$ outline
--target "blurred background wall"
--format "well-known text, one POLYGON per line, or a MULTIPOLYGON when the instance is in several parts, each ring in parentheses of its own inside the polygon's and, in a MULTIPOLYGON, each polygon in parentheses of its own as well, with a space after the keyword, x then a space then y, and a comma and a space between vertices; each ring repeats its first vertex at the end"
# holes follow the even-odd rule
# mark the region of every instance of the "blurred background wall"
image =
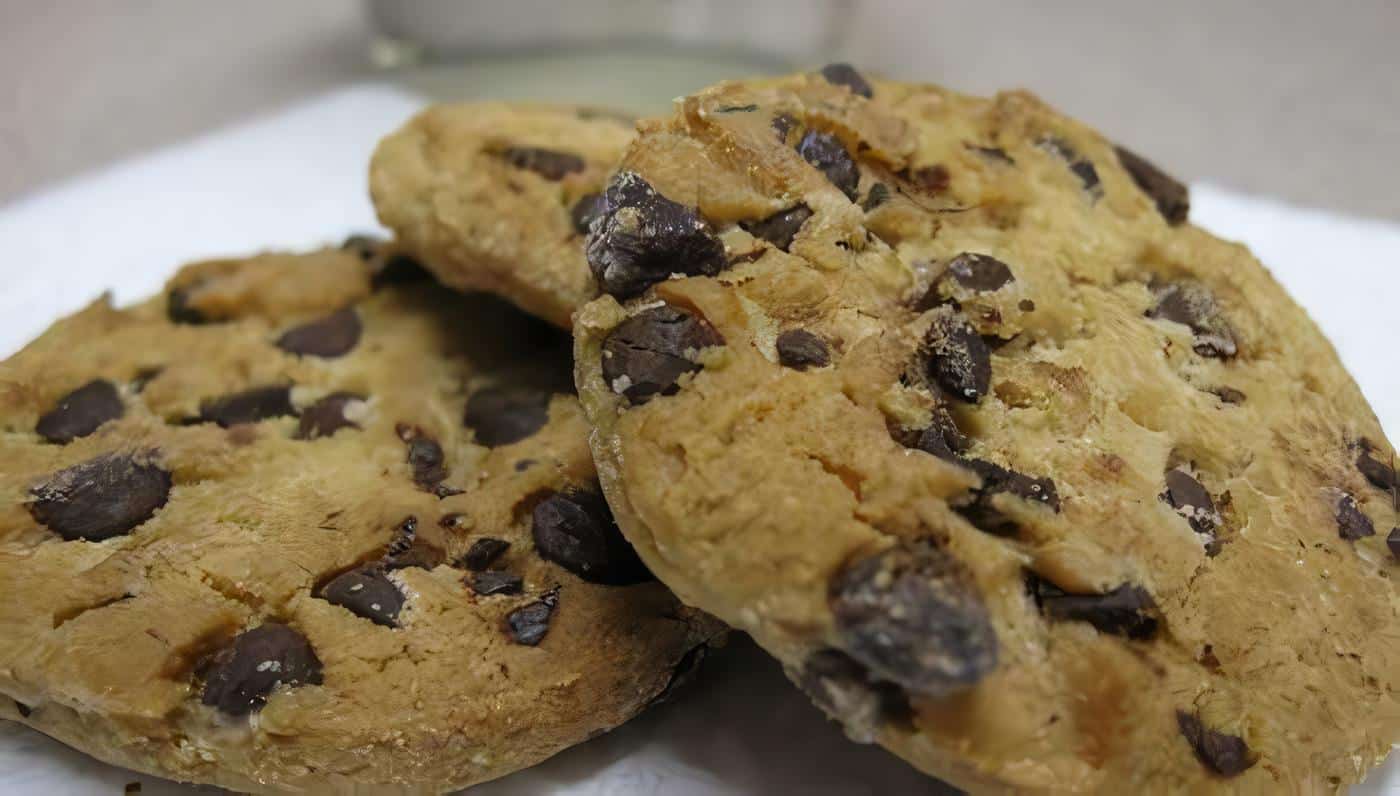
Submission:
MULTIPOLYGON (((724 23, 777 42, 813 27, 807 14, 834 13, 834 21, 819 50, 795 57, 801 67, 843 58, 873 73, 939 82, 976 93, 1025 86, 1183 176, 1310 205, 1400 221, 1400 1, 1368 0, 1322 3, 1311 0, 1194 0, 1113 2, 1009 0, 848 0, 830 5, 793 3, 775 11, 755 0, 724 23)), ((375 76, 368 58, 372 35, 366 7, 357 0, 242 0, 233 4, 179 0, 0 0, 0 203, 64 177, 260 113, 335 86, 375 76)), ((692 12, 704 0, 687 0, 692 12)))

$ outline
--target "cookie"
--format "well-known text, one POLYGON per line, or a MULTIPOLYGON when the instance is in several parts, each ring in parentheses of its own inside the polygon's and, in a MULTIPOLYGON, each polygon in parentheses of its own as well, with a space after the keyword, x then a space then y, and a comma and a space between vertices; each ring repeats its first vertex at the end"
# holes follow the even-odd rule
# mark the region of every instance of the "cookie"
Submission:
POLYGON ((501 776, 618 725, 658 698, 715 632, 715 621, 684 607, 646 570, 619 534, 598 491, 581 408, 570 390, 568 341, 561 333, 493 298, 460 295, 435 285, 416 263, 358 238, 343 249, 198 263, 180 271, 162 296, 124 310, 104 299, 60 322, 0 367, 0 576, 8 598, 0 604, 0 713, 107 761, 170 778, 256 792, 438 792, 501 776))
POLYGON ((576 375, 606 496, 644 562, 683 599, 752 634, 854 739, 877 741, 927 772, 976 792, 1323 792, 1360 780, 1400 738, 1400 567, 1385 538, 1396 522, 1394 454, 1369 406, 1316 326, 1248 252, 1188 224, 1188 191, 1154 165, 1019 91, 981 100, 930 86, 864 81, 838 70, 765 82, 726 83, 680 101, 673 117, 644 124, 609 188, 586 250, 604 295, 576 315, 576 375))
POLYGON ((632 120, 613 113, 572 107, 491 102, 435 106, 425 111, 379 144, 370 169, 371 194, 380 220, 446 284, 461 289, 483 289, 505 297, 531 313, 567 329, 573 311, 596 294, 580 245, 597 208, 598 195, 632 137, 632 120))

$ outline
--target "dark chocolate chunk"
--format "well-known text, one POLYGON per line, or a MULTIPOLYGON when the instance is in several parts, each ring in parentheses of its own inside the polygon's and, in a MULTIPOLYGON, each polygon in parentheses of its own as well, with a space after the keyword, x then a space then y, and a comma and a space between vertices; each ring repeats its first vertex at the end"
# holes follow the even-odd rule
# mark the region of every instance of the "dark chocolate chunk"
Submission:
POLYGON ((330 603, 343 607, 352 613, 382 626, 398 627, 397 617, 406 599, 399 589, 387 576, 384 570, 378 566, 370 565, 343 573, 324 585, 318 596, 330 603))
POLYGON ((793 329, 782 332, 776 339, 776 349, 779 362, 783 366, 804 371, 810 367, 824 367, 830 364, 830 354, 826 342, 816 335, 803 329, 793 329))
POLYGON ((276 343, 277 347, 292 354, 330 358, 340 357, 352 350, 360 340, 362 329, 360 318, 354 309, 347 307, 324 317, 293 328, 283 333, 276 343))
POLYGON ((934 319, 925 337, 925 344, 929 354, 928 372, 935 382, 954 397, 967 403, 977 403, 990 390, 991 368, 991 354, 990 349, 967 320, 957 315, 943 315, 934 319))
POLYGON ((1157 631, 1160 613, 1151 595, 1139 586, 1125 583, 1104 594, 1078 594, 1068 593, 1046 580, 1035 575, 1029 575, 1028 582, 1031 593, 1042 615, 1054 620, 1079 621, 1088 622, 1101 632, 1139 640, 1151 638, 1157 631))
POLYGON ((296 411, 291 402, 291 387, 286 385, 276 385, 255 388, 203 401, 200 406, 199 421, 204 422, 213 422, 224 428, 243 423, 253 423, 270 418, 295 415, 296 411))
POLYGON ((1174 468, 1165 473, 1166 489, 1158 496, 1185 518, 1196 533, 1213 537, 1220 521, 1213 499, 1203 485, 1184 469, 1174 468))
POLYGON ((167 302, 167 317, 172 323, 196 325, 212 321, 191 304, 191 293, 197 285, 188 285, 170 289, 167 302))
POLYGON ((1238 776, 1258 761, 1241 737, 1206 728, 1197 716, 1183 711, 1176 712, 1179 731, 1191 746, 1200 762, 1215 773, 1225 777, 1238 776))
POLYGON ((1334 514, 1340 538, 1349 541, 1353 541, 1374 535, 1376 531, 1371 520, 1362 512, 1353 496, 1344 494, 1338 501, 1335 507, 1334 514))
POLYGON ((1195 282, 1186 281, 1177 283, 1154 285, 1156 304, 1146 312, 1147 317, 1180 323, 1191 328, 1194 336, 1193 350, 1201 356, 1225 359, 1237 354, 1237 345, 1233 330, 1222 314, 1214 298, 1205 286, 1195 282))
POLYGON ((352 404, 365 401, 364 396, 348 392, 335 392, 325 396, 304 410, 299 419, 299 425, 294 437, 301 440, 312 440, 333 435, 338 430, 344 428, 360 429, 359 425, 346 417, 346 409, 352 404))
POLYGON ((232 644, 215 655, 206 678, 202 699, 203 704, 214 707, 228 715, 241 716, 262 708, 269 694, 279 685, 295 686, 322 683, 322 665, 308 641, 301 633, 281 623, 266 622, 260 626, 236 636, 232 644))
POLYGON ((1246 399, 1246 395, 1241 390, 1226 386, 1220 386, 1211 391, 1220 399, 1222 403, 1236 405, 1244 403, 1246 399))
POLYGON ((937 697, 974 684, 997 666, 997 640, 987 610, 975 584, 961 563, 926 540, 885 550, 849 565, 831 581, 829 599, 837 630, 848 653, 879 679, 891 681, 912 692, 937 697))
POLYGON ((506 572, 496 571, 481 571, 467 577, 466 581, 476 595, 483 596, 502 594, 510 595, 522 593, 523 581, 520 576, 506 572))
POLYGON ((65 444, 75 439, 88 436, 105 423, 123 416, 124 407, 117 389, 112 383, 104 379, 95 379, 59 398, 53 408, 40 417, 36 425, 36 432, 48 442, 59 444, 65 444))
POLYGON ((630 585, 654 578, 619 530, 610 510, 600 494, 591 491, 575 490, 554 493, 536 505, 532 514, 532 534, 537 551, 541 557, 558 564, 586 581, 611 585, 630 585))
POLYGON ((484 571, 502 555, 510 547, 510 543, 501 539, 490 537, 484 537, 475 541, 459 561, 460 565, 471 571, 484 571))
POLYGON ((756 111, 760 107, 756 104, 747 104, 745 105, 732 105, 720 106, 715 109, 715 113, 723 114, 736 113, 748 113, 756 111))
POLYGON ((487 387, 475 391, 466 402, 463 424, 474 431, 476 442, 487 447, 495 447, 513 443, 528 438, 545 425, 548 419, 548 410, 551 394, 547 391, 516 387, 487 387))
POLYGON ((1160 213, 1169 225, 1179 225, 1185 221, 1189 213, 1189 194, 1186 186, 1164 173, 1151 162, 1127 149, 1116 145, 1115 151, 1121 164, 1141 190, 1154 201, 1160 213))
POLYGON ((1387 537, 1387 546, 1392 556, 1400 561, 1400 526, 1392 528, 1387 537))
POLYGON ((33 709, 18 700, 12 700, 14 703, 17 711, 22 718, 27 718, 32 715, 33 709))
POLYGON ((608 385, 635 405, 644 403, 657 395, 671 395, 679 390, 678 381, 682 375, 700 370, 701 366, 693 357, 702 349, 723 344, 724 340, 717 331, 701 318, 677 307, 666 305, 645 310, 625 321, 610 332, 602 346, 602 374, 608 385))
POLYGON ((754 236, 767 241, 783 251, 787 251, 800 228, 814 214, 805 204, 797 206, 774 214, 762 220, 751 222, 744 222, 740 225, 754 236))
POLYGON ((866 197, 860 205, 865 212, 869 212, 883 204, 890 198, 891 192, 888 186, 883 183, 875 183, 869 190, 866 197))
POLYGON ((377 290, 387 286, 395 286, 432 281, 433 277, 421 264, 417 259, 405 254, 395 254, 387 259, 380 267, 371 274, 371 289, 377 290))
POLYGON ((514 167, 531 171, 548 180, 555 181, 561 180, 569 174, 583 171, 586 165, 583 159, 576 154, 534 147, 508 147, 501 152, 501 157, 514 167))
POLYGON ((820 71, 821 76, 828 82, 834 85, 846 87, 857 95, 868 98, 873 97, 873 89, 866 79, 849 63, 840 62, 826 65, 820 71))
POLYGON ((431 570, 443 562, 445 555, 445 551, 417 537, 417 520, 415 516, 407 516, 395 529, 394 536, 381 559, 383 567, 388 570, 394 570, 413 567, 431 570))
POLYGON ((798 126, 798 120, 789 114, 785 113, 780 113, 773 118, 771 126, 779 141, 786 143, 789 133, 798 126))
POLYGON ((594 224, 586 245, 586 253, 591 270, 603 291, 619 298, 635 296, 651 285, 667 279, 673 274, 714 276, 727 266, 723 243, 713 233, 694 209, 670 200, 660 194, 638 174, 625 170, 616 176, 605 192, 602 216, 594 224))
POLYGON ((946 410, 940 406, 933 411, 930 424, 917 432, 908 446, 925 452, 949 462, 962 463, 960 453, 966 448, 967 442, 946 410))
POLYGON ((51 474, 46 481, 32 488, 33 501, 28 504, 28 510, 35 519, 67 540, 98 541, 127 533, 145 522, 166 503, 172 484, 170 473, 152 464, 139 462, 129 454, 108 453, 51 474))
POLYGON ((587 235, 594 220, 603 215, 604 205, 604 197, 601 191, 585 195, 578 200, 570 211, 570 216, 575 230, 580 234, 587 235))
POLYGON ((1395 489, 1397 485, 1397 479, 1396 472, 1392 465, 1381 461, 1373 456, 1370 448, 1364 445, 1356 460, 1356 467, 1370 483, 1378 488, 1389 491, 1395 489))
POLYGON ((947 274, 960 285, 976 292, 993 292, 1014 281, 1015 277, 1008 266, 1000 260, 989 255, 974 253, 961 253, 949 263, 947 274))
POLYGON ((506 630, 513 642, 528 646, 537 646, 547 634, 551 618, 558 605, 558 590, 556 589, 545 594, 538 600, 511 611, 506 617, 506 630))
POLYGON ((1060 157, 1067 163, 1069 170, 1079 178, 1085 191, 1095 198, 1102 196, 1102 187, 1095 167, 1091 161, 1083 157, 1065 140, 1055 137, 1050 137, 1042 140, 1041 144, 1044 148, 1060 157))
POLYGON ((868 743, 873 741, 881 727, 893 723, 904 724, 912 718, 912 710, 905 692, 895 684, 874 679, 862 664, 842 651, 828 648, 816 651, 804 661, 798 681, 800 687, 828 714, 840 721, 847 733, 857 742, 868 743))
POLYGON ((437 441, 425 436, 414 436, 408 443, 407 461, 411 468, 414 482, 421 488, 431 491, 448 476, 444 451, 437 441))
POLYGON ((900 176, 904 178, 914 190, 929 195, 938 195, 947 190, 950 184, 951 176, 946 166, 939 164, 900 172, 900 176))
POLYGON ((660 693, 652 699, 650 705, 659 705, 671 701, 677 693, 682 691, 695 681, 709 650, 709 645, 701 643, 687 651, 674 666, 670 677, 660 693))
POLYGON ((994 495, 1006 493, 1027 501, 1044 504, 1057 513, 1060 509, 1060 502, 1055 484, 1049 477, 1032 477, 984 460, 976 459, 962 459, 962 463, 978 474, 982 480, 982 486, 974 492, 971 501, 955 508, 979 530, 996 535, 1013 536, 1020 531, 1016 521, 996 507, 992 499, 994 495))
POLYGON ((854 160, 841 142, 832 134, 810 129, 802 138, 797 147, 797 152, 809 163, 824 173, 830 182, 845 194, 852 202, 856 200, 859 170, 854 160))

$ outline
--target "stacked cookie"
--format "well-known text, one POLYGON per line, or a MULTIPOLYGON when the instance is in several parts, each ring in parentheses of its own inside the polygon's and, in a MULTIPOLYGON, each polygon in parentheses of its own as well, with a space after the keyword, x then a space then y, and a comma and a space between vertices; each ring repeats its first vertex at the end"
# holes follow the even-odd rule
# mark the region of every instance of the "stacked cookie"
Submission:
POLYGON ((573 108, 496 104, 432 107, 382 143, 371 166, 370 193, 396 241, 188 265, 158 298, 124 310, 100 300, 1 364, 0 577, 25 598, 0 605, 0 713, 119 765, 249 791, 444 791, 503 775, 614 726, 669 694, 729 626, 749 633, 856 742, 877 742, 926 772, 973 792, 1335 792, 1365 776, 1400 738, 1400 548, 1393 449, 1327 341, 1249 253, 1188 225, 1188 191, 1150 163, 1020 92, 975 99, 930 86, 873 81, 840 64, 813 74, 722 84, 679 101, 671 117, 638 121, 573 108))

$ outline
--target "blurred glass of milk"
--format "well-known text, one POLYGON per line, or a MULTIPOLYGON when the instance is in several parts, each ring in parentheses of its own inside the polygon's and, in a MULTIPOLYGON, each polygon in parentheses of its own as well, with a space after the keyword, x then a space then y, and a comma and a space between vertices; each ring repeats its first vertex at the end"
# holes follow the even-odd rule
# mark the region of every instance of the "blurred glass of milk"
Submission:
POLYGON ((370 51, 373 61, 396 79, 437 99, 518 99, 604 105, 639 112, 660 112, 671 99, 722 79, 786 71, 836 59, 851 0, 508 0, 501 2, 468 0, 365 0, 376 38, 370 51))

